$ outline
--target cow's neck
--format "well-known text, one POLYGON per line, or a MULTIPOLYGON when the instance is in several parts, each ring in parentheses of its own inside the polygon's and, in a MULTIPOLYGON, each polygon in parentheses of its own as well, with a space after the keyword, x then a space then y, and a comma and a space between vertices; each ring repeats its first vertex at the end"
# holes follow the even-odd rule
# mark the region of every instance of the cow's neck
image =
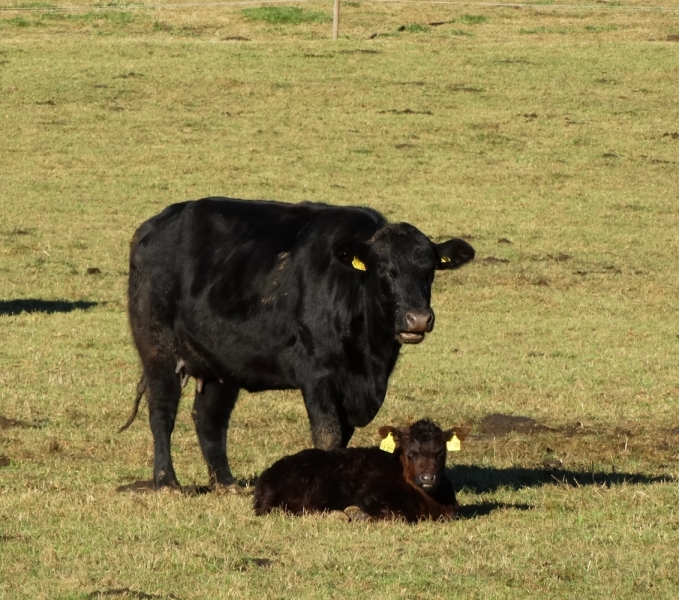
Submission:
POLYGON ((383 372, 383 376, 388 379, 393 369, 402 345, 395 340, 394 320, 393 316, 384 312, 380 305, 367 299, 363 302, 366 318, 368 347, 370 351, 370 358, 374 365, 378 365, 383 372))

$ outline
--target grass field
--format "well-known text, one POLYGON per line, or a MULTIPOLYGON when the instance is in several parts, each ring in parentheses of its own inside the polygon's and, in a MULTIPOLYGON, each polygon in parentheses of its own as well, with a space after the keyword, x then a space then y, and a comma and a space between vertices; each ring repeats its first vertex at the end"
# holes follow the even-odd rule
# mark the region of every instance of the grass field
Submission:
MULTIPOLYGON (((520 7, 459 4, 343 2, 339 40, 331 42, 331 2, 272 5, 162 3, 6 2, 0 7, 0 449, 0 598, 485 598, 675 598, 679 596, 679 282, 676 269, 679 252, 679 6, 638 0, 616 2, 529 1, 520 7), (357 432, 352 444, 375 444, 377 426, 430 416, 445 426, 469 424, 473 434, 448 464, 464 507, 461 519, 448 523, 350 525, 338 516, 254 517, 247 484, 272 461, 310 445, 306 413, 297 391, 242 395, 230 428, 230 458, 244 493, 234 496, 118 493, 116 487, 151 477, 152 446, 146 411, 126 433, 115 434, 128 415, 140 370, 127 325, 125 295, 129 238, 138 224, 172 202, 213 195, 369 205, 396 221, 410 221, 435 239, 463 236, 477 248, 477 260, 460 271, 439 274, 432 294, 437 327, 422 345, 404 348, 383 408, 373 424, 357 432), (496 412, 535 420, 508 434, 486 417, 496 412)), ((191 392, 187 387, 173 440, 177 476, 187 487, 207 480, 189 413, 191 392)))

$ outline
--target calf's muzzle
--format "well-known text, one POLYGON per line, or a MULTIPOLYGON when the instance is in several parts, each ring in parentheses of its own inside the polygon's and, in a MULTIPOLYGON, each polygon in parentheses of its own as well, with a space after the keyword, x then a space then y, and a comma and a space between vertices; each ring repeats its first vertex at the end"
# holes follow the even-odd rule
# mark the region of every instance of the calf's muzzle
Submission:
POLYGON ((424 489, 431 489, 435 487, 438 483, 439 479, 436 473, 420 473, 415 478, 415 483, 424 489))

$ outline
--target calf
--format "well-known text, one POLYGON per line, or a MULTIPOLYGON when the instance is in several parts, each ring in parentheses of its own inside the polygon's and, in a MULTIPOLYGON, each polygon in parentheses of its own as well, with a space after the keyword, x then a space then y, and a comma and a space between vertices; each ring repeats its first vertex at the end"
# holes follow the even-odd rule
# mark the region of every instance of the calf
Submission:
POLYGON ((420 420, 408 427, 399 429, 387 425, 379 429, 380 436, 385 440, 380 448, 347 448, 330 450, 308 449, 281 459, 263 472, 256 485, 254 509, 257 515, 265 514, 276 507, 293 514, 342 510, 355 519, 403 519, 409 523, 424 519, 445 519, 455 517, 458 508, 452 483, 446 478, 445 469, 447 443, 465 439, 466 431, 452 429, 444 432, 431 420, 420 420))

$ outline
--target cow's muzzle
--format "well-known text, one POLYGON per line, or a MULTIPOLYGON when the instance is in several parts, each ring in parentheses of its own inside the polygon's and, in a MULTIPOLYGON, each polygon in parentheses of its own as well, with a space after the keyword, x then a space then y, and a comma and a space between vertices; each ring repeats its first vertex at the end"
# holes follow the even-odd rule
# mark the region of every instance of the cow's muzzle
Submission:
POLYGON ((405 313, 403 320, 403 329, 396 334, 396 339, 401 343, 416 344, 420 342, 424 339, 426 333, 431 332, 433 328, 435 318, 432 310, 428 308, 424 309, 420 309, 410 310, 405 313))

